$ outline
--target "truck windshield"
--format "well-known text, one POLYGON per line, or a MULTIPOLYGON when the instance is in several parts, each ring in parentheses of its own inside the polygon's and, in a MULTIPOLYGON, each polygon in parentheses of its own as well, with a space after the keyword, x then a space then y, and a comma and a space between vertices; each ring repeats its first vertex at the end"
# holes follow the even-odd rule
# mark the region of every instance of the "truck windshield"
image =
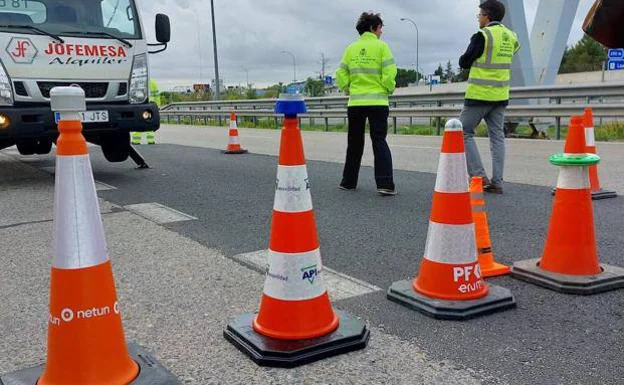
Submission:
MULTIPOLYGON (((88 36, 92 38, 109 39, 111 34, 117 38, 128 39, 141 39, 140 25, 134 0, 0 0, 0 31, 9 32, 15 32, 19 26, 33 26, 52 34, 67 36, 88 36)), ((25 28, 19 33, 30 34, 38 34, 35 30, 25 28)))

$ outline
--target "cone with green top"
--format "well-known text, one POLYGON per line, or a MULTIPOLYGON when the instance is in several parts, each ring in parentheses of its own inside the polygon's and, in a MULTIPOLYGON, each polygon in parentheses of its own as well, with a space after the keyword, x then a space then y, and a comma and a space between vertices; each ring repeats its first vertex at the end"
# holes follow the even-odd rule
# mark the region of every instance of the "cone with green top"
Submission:
POLYGON ((514 263, 511 276, 560 292, 573 294, 588 295, 624 287, 624 269, 599 263, 597 251, 588 168, 599 163, 600 159, 597 155, 586 153, 585 136, 581 116, 574 116, 571 120, 564 153, 550 156, 550 162, 554 165, 559 166, 560 170, 546 243, 541 259, 532 259, 514 263))

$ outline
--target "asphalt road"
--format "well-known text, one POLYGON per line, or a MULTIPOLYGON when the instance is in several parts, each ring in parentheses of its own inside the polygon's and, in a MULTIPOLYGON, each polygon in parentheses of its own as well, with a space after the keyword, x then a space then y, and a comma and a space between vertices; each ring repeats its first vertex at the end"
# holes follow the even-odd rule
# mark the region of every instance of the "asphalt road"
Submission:
MULTIPOLYGON (((559 294, 506 277, 489 281, 511 289, 518 301, 517 309, 465 322, 437 321, 387 301, 384 291, 340 301, 335 305, 369 321, 375 328, 419 348, 427 358, 466 371, 485 383, 536 384, 620 384, 624 375, 624 290, 586 297, 559 294)), ((267 248, 277 159, 267 155, 226 156, 212 149, 163 144, 140 149, 154 169, 142 171, 133 170, 129 163, 113 165, 105 162, 96 149, 92 157, 96 179, 118 189, 99 193, 103 199, 119 206, 149 202, 157 202, 198 218, 194 221, 169 224, 165 228, 222 253, 227 257, 267 248)), ((339 163, 309 161, 308 166, 324 264, 336 270, 385 289, 393 282, 415 276, 423 252, 435 175, 411 171, 397 171, 395 176, 400 195, 383 199, 375 194, 371 168, 363 169, 360 186, 355 193, 337 190, 341 168, 339 163)), ((491 234, 497 259, 504 263, 540 256, 547 228, 552 200, 549 187, 507 183, 505 196, 487 196, 491 234)), ((595 202, 595 217, 601 262, 624 266, 622 228, 623 198, 595 202)), ((29 165, 39 168, 53 166, 52 156, 26 160, 29 165)), ((405 360, 389 351, 384 360, 405 360)))

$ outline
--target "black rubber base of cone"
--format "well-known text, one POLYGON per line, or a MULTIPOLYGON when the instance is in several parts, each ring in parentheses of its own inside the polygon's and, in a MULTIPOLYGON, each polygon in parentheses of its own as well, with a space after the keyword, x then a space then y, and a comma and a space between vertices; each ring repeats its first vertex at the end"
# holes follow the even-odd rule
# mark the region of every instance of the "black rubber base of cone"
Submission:
POLYGON ((592 191, 591 196, 592 194, 592 200, 600 200, 604 199, 615 198, 617 197, 617 193, 614 191, 610 191, 602 189, 603 190, 597 191, 592 191))
MULTIPOLYGON (((591 194, 592 200, 599 200, 606 199, 615 198, 617 197, 617 193, 615 191, 611 191, 602 189, 598 191, 592 191, 591 194)), ((552 188, 551 195, 555 195, 556 188, 552 188)))
POLYGON ((566 275, 551 272, 541 269, 538 264, 540 259, 531 259, 517 262, 513 264, 511 274, 515 278, 535 284, 561 293, 583 295, 590 295, 617 289, 624 288, 624 268, 608 265, 601 265, 603 272, 597 275, 584 276, 566 275))
POLYGON ((224 154, 247 154, 249 150, 243 149, 239 150, 222 150, 221 152, 224 154))
POLYGON ((465 320, 500 311, 510 309, 516 307, 516 302, 514 297, 508 289, 499 286, 489 285, 489 292, 487 296, 476 300, 458 301, 441 300, 428 297, 416 292, 413 288, 411 280, 404 280, 393 283, 387 293, 387 299, 398 303, 436 319, 455 320, 465 320))
POLYGON ((290 368, 299 366, 322 359, 357 350, 365 348, 370 337, 370 332, 363 322, 346 313, 337 311, 340 321, 338 329, 330 334, 318 338, 303 340, 281 340, 264 336, 256 332, 251 325, 256 314, 247 314, 237 317, 224 331, 224 337, 250 358, 257 364, 263 366, 290 368))
MULTIPOLYGON (((129 384, 131 385, 183 385, 180 381, 165 368, 161 365, 148 353, 140 346, 132 343, 128 345, 129 353, 132 359, 139 365, 140 369, 138 377, 129 384)), ((44 369, 44 364, 40 366, 23 370, 5 375, 0 377, 0 385, 36 385, 39 378, 43 373, 44 369)))

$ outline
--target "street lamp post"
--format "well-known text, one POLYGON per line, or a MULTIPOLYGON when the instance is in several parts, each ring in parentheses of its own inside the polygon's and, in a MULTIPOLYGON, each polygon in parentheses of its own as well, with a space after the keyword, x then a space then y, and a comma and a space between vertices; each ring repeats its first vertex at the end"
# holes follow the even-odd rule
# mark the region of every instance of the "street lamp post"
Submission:
POLYGON ((296 60, 294 54, 290 53, 292 52, 287 51, 283 50, 285 51, 281 51, 282 53, 287 54, 291 56, 293 61, 293 68, 294 74, 293 79, 293 83, 296 83, 296 60))
POLYGON ((197 41, 199 60, 199 78, 200 76, 199 83, 203 85, 203 69, 201 44, 201 40, 200 25, 201 27, 199 16, 199 12, 194 12, 195 15, 197 20, 197 41))
POLYGON ((242 66, 241 67, 246 73, 246 88, 250 89, 249 76, 249 71, 246 67, 242 66))
POLYGON ((420 76, 419 67, 419 32, 417 24, 411 19, 407 18, 402 18, 399 20, 403 21, 407 21, 414 25, 414 26, 416 30, 416 57, 417 81, 417 85, 419 85, 420 76))
POLYGON ((217 49, 216 30, 215 20, 214 5, 214 0, 211 0, 211 14, 212 18, 213 40, 214 54, 215 76, 216 85, 215 88, 215 100, 220 100, 220 83, 218 67, 218 58, 217 49))

